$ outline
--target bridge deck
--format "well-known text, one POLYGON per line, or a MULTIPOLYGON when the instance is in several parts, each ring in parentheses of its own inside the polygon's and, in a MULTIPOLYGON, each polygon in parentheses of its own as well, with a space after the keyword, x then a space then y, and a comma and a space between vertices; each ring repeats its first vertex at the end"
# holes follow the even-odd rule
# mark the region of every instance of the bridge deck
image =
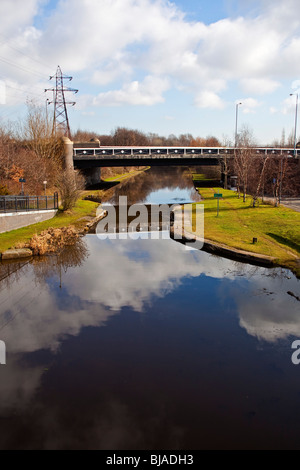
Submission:
MULTIPOLYGON (((103 147, 87 148, 83 147, 77 148, 73 148, 73 156, 74 160, 98 160, 110 158, 115 160, 118 159, 122 160, 127 158, 139 160, 148 159, 165 159, 183 157, 199 159, 203 158, 207 159, 208 158, 215 159, 219 157, 223 158, 226 156, 230 157, 234 156, 235 148, 217 147, 165 147, 121 146, 108 147, 102 146, 103 147)), ((290 157, 294 157, 294 149, 280 148, 255 148, 254 150, 257 155, 269 155, 273 156, 284 155, 290 157)), ((296 149, 297 158, 300 156, 300 149, 296 149)))

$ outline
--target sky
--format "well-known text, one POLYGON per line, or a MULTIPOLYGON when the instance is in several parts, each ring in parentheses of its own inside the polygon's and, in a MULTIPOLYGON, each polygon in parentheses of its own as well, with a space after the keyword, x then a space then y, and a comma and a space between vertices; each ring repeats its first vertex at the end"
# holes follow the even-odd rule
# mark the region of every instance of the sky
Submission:
POLYGON ((240 131, 245 125, 253 134, 258 145, 270 145, 275 140, 280 141, 284 130, 286 137, 294 134, 297 96, 300 90, 300 27, 299 0, 54 0, 0 0, 0 125, 10 121, 22 120, 26 115, 26 102, 32 100, 48 110, 49 115, 53 116, 53 104, 47 105, 47 99, 52 100, 52 93, 43 91, 56 85, 53 78, 59 65, 64 75, 73 77, 73 81, 65 80, 65 87, 77 88, 79 93, 66 92, 66 99, 77 104, 67 107, 71 130, 86 130, 101 134, 110 134, 119 126, 166 136, 189 133, 196 137, 216 136, 224 145, 234 141, 236 120, 240 131))

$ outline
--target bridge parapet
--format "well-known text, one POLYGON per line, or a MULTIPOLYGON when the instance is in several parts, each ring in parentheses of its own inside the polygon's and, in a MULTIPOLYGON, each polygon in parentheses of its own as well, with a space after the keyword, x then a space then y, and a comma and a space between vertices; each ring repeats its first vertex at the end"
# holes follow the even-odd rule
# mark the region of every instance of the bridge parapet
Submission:
MULTIPOLYGON (((81 159, 91 159, 91 157, 98 159, 105 159, 108 157, 114 157, 118 159, 125 159, 128 157, 139 160, 143 160, 143 158, 174 158, 178 157, 199 158, 203 157, 207 158, 212 157, 213 159, 219 156, 223 158, 227 156, 230 157, 234 156, 235 150, 239 151, 240 149, 221 147, 131 147, 127 146, 103 147, 92 147, 77 147, 73 148, 73 156, 74 160, 81 159)), ((254 148, 253 151, 258 155, 268 155, 273 156, 284 155, 290 157, 294 157, 294 149, 278 148, 254 148)), ((296 154, 298 158, 300 155, 300 149, 296 149, 296 154)))

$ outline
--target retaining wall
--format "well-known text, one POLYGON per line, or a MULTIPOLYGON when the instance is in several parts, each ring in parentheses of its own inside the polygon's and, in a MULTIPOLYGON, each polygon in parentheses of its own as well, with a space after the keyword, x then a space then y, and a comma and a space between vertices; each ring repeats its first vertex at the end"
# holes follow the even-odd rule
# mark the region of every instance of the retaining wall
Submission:
POLYGON ((53 218, 58 210, 42 210, 40 211, 24 212, 4 213, 0 214, 0 233, 8 232, 9 231, 24 227, 53 218))

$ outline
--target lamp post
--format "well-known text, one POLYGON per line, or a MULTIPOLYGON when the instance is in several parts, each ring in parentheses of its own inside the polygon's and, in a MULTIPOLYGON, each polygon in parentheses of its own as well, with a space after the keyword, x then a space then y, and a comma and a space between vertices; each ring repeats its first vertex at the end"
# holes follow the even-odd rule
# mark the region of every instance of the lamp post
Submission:
POLYGON ((235 134, 235 149, 237 146, 237 139, 238 131, 237 133, 238 125, 238 109, 239 105, 242 105, 242 103, 240 102, 236 104, 236 119, 235 134))
POLYGON ((48 126, 48 106, 50 103, 50 101, 48 97, 46 100, 46 123, 48 126))
POLYGON ((46 197, 46 191, 47 181, 45 181, 47 180, 43 181, 44 187, 44 193, 46 197))
POLYGON ((296 105, 295 118, 295 122, 294 139, 294 157, 296 157, 296 153, 297 135, 297 126, 298 108, 298 93, 293 93, 289 95, 292 96, 296 96, 296 105))

